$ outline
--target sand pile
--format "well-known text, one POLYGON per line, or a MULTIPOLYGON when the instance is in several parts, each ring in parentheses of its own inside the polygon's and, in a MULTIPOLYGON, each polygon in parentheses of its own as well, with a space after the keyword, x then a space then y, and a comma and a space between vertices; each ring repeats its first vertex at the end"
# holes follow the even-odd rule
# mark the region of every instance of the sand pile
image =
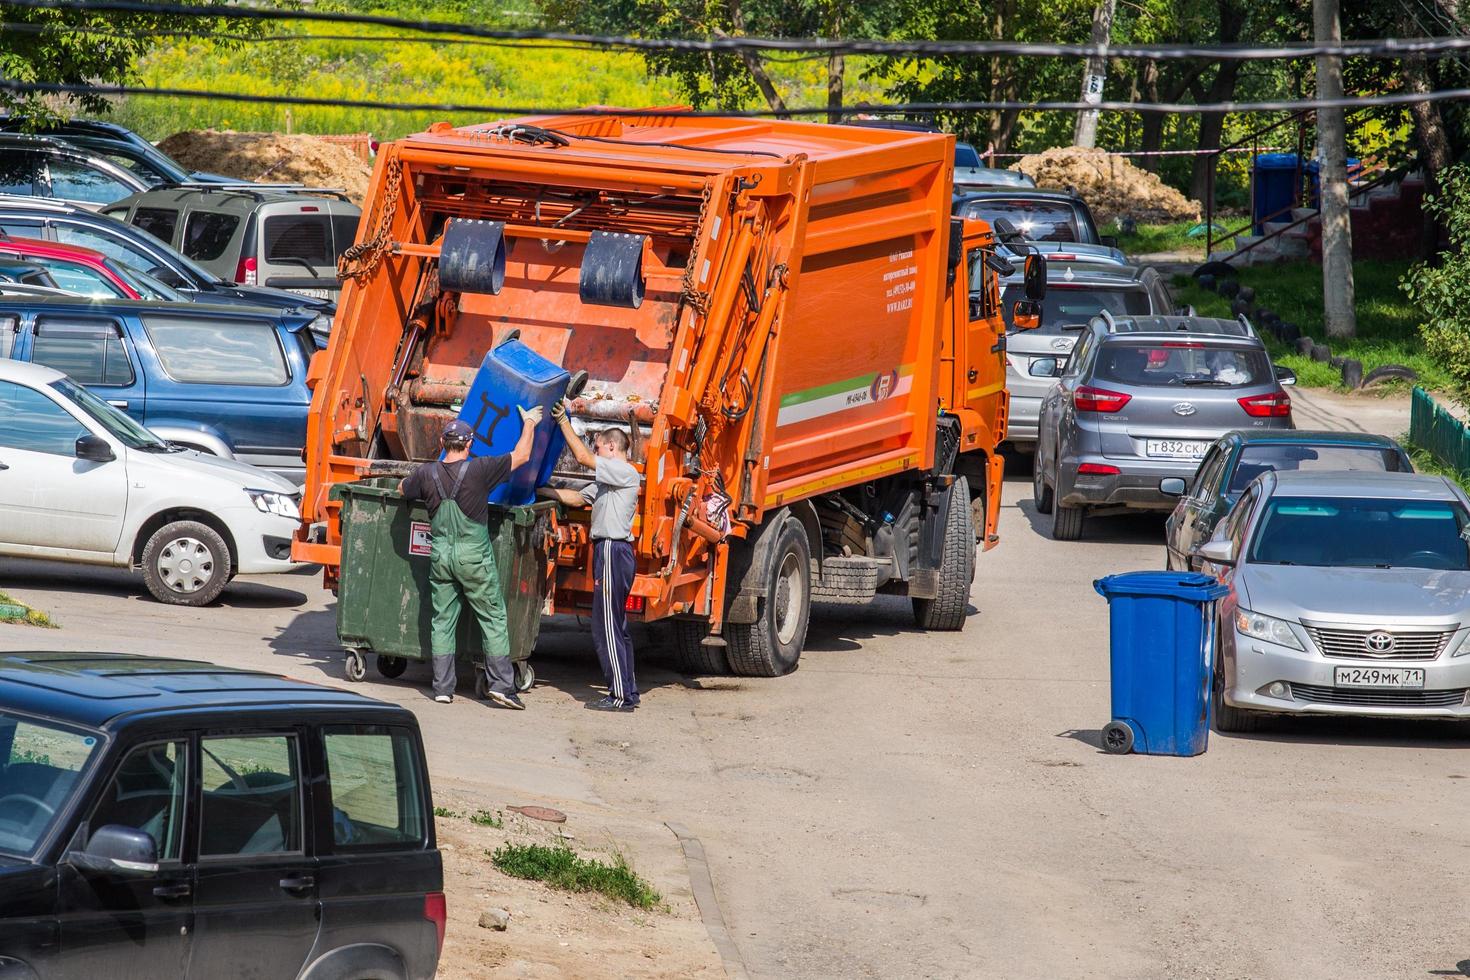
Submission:
POLYGON ((342 189, 357 203, 361 203, 369 185, 372 165, 345 146, 329 142, 307 134, 249 133, 208 130, 179 132, 159 142, 160 149, 190 170, 211 172, 245 180, 268 182, 298 182, 313 186, 342 189))
POLYGON ((1158 176, 1135 166, 1124 157, 1111 156, 1102 150, 1076 147, 1061 147, 1024 157, 1009 168, 1030 175, 1041 188, 1072 189, 1086 201, 1099 225, 1106 224, 1119 217, 1128 216, 1140 223, 1161 223, 1200 220, 1200 205, 1163 183, 1158 176))

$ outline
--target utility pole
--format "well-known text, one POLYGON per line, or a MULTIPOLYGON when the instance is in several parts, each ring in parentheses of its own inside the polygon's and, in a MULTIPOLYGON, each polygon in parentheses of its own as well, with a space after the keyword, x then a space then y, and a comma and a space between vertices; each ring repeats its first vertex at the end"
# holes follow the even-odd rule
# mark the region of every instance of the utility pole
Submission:
MULTIPOLYGON (((1320 184, 1324 326, 1327 337, 1353 337, 1356 330, 1349 195, 1347 182, 1344 111, 1340 108, 1319 108, 1317 112, 1317 135, 1321 161, 1320 184)), ((1314 36, 1317 44, 1337 44, 1341 42, 1338 0, 1313 0, 1314 36)), ((1341 59, 1335 56, 1317 56, 1316 61, 1316 91, 1319 99, 1331 100, 1343 97, 1341 59)))
MULTIPOLYGON (((1106 53, 1102 52, 1088 57, 1085 65, 1081 88, 1081 100, 1091 104, 1099 103, 1102 99, 1106 70, 1106 53)), ((1117 0, 1098 0, 1093 13, 1091 41, 1094 46, 1104 48, 1110 43, 1111 27, 1117 0)), ((1079 111, 1074 132, 1074 145, 1091 149, 1096 146, 1099 111, 1095 109, 1079 111)))

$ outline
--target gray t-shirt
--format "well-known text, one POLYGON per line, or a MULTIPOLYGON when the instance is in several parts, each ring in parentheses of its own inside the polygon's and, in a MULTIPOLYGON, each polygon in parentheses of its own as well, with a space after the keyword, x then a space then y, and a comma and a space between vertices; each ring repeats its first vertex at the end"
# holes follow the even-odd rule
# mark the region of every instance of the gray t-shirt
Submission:
POLYGON ((627 460, 598 456, 594 472, 595 481, 582 489, 583 498, 592 506, 591 535, 594 540, 606 538, 632 541, 632 526, 637 510, 640 479, 637 469, 627 460))

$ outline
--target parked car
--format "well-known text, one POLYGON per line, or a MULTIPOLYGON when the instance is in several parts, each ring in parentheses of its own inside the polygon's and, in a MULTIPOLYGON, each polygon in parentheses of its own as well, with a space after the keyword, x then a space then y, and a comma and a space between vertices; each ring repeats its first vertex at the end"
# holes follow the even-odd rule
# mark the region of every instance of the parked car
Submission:
POLYGON ((1099 235, 1094 219, 1086 203, 1077 195, 1064 191, 1029 188, 998 188, 955 196, 952 207, 955 216, 978 218, 994 223, 998 218, 1005 218, 1030 241, 1075 242, 1115 246, 1114 240, 1099 235))
POLYGON ((235 179, 216 174, 188 170, 143 137, 119 124, 97 120, 72 119, 65 122, 42 125, 39 129, 27 130, 28 120, 23 117, 8 117, 0 120, 0 132, 42 135, 80 148, 102 157, 128 170, 150 186, 191 182, 237 183, 235 179))
POLYGON ((272 286, 310 297, 335 301, 341 288, 336 269, 337 258, 354 242, 361 210, 339 192, 325 192, 315 197, 302 193, 230 187, 214 190, 204 187, 160 189, 132 196, 105 209, 104 213, 135 225, 173 247, 219 277, 250 286, 272 286))
POLYGON ((0 282, 45 287, 60 292, 64 292, 44 266, 18 259, 0 256, 0 282))
POLYGON ((436 842, 431 791, 421 734, 413 714, 400 706, 288 678, 191 661, 90 652, 0 654, 0 969, 15 979, 126 977, 181 980, 251 977, 317 980, 429 980, 436 972, 446 924, 442 861, 436 842))
POLYGON ((1439 476, 1371 472, 1317 473, 1266 471, 1250 485, 1210 541, 1196 551, 1204 569, 1231 587, 1221 602, 1214 712, 1217 727, 1224 732, 1253 731, 1264 713, 1470 718, 1470 501, 1453 481, 1439 476))
POLYGON ((1007 368, 1006 383, 1010 396, 1006 438, 1019 451, 1034 451, 1042 401, 1057 382, 1059 365, 1064 365, 1082 329, 1105 308, 1116 317, 1159 315, 1173 313, 1173 299, 1157 270, 1129 265, 1087 264, 1059 260, 1056 253, 1047 255, 1047 291, 1042 305, 1041 326, 1032 330, 1015 330, 1012 315, 1016 303, 1025 299, 1021 270, 1002 280, 1002 314, 1007 324, 1007 368))
POLYGON ((105 298, 185 301, 184 296, 160 281, 92 249, 6 236, 0 238, 0 259, 40 266, 52 280, 51 285, 79 296, 105 298))
POLYGON ((170 444, 59 371, 37 365, 0 360, 0 528, 0 554, 142 569, 147 589, 162 603, 197 606, 211 603, 235 575, 290 571, 290 540, 299 522, 299 495, 296 486, 263 470, 170 444))
POLYGON ((327 299, 309 297, 268 286, 235 284, 203 268, 152 235, 125 222, 62 202, 0 196, 0 230, 12 236, 89 248, 151 276, 194 300, 224 305, 264 306, 280 310, 310 309, 317 318, 311 329, 324 338, 329 332, 336 305, 327 299))
POLYGON ((1161 481, 1160 491, 1179 500, 1166 523, 1166 567, 1175 570, 1196 570, 1190 554, 1201 544, 1210 540, 1216 527, 1254 479, 1265 471, 1296 472, 1353 471, 1413 473, 1412 462, 1399 444, 1388 436, 1342 431, 1285 430, 1235 431, 1225 434, 1209 448, 1191 482, 1174 476, 1161 481))
POLYGON ((119 166, 101 155, 50 137, 0 133, 0 194, 59 199, 95 210, 148 188, 149 184, 126 168, 119 166))
POLYGON ((1018 171, 1001 168, 988 167, 977 164, 968 167, 957 163, 953 180, 955 196, 966 194, 973 190, 986 189, 997 187, 1036 187, 1034 181, 1030 176, 1018 171))
POLYGON ((303 450, 310 394, 305 379, 308 359, 318 348, 310 330, 311 314, 198 304, 91 300, 0 295, 0 355, 61 370, 166 440, 196 450, 265 467, 298 484, 304 476, 303 450))
POLYGON ((1087 325, 1065 367, 1046 372, 1031 364, 1033 377, 1060 372, 1060 383, 1050 390, 1042 402, 1032 493, 1038 512, 1052 515, 1052 537, 1070 541, 1080 537, 1086 515, 1123 512, 1128 509, 1171 509, 1176 501, 1159 490, 1160 481, 1169 477, 1191 478, 1209 446, 1228 430, 1291 428, 1291 402, 1280 381, 1295 381, 1288 371, 1278 376, 1259 337, 1244 320, 1159 316, 1116 318, 1106 312, 1087 325))

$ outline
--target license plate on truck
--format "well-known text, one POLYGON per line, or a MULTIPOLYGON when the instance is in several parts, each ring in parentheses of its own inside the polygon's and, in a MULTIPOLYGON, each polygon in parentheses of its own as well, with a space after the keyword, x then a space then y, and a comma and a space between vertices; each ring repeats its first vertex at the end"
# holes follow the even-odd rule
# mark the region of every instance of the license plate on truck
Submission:
POLYGON ((1165 458, 1200 459, 1205 455, 1210 443, 1206 441, 1186 440, 1147 439, 1145 449, 1146 455, 1150 457, 1165 458))
POLYGON ((1403 688, 1422 689, 1425 684, 1425 670, 1420 668, 1344 667, 1340 666, 1335 668, 1334 683, 1336 687, 1371 688, 1403 688))

